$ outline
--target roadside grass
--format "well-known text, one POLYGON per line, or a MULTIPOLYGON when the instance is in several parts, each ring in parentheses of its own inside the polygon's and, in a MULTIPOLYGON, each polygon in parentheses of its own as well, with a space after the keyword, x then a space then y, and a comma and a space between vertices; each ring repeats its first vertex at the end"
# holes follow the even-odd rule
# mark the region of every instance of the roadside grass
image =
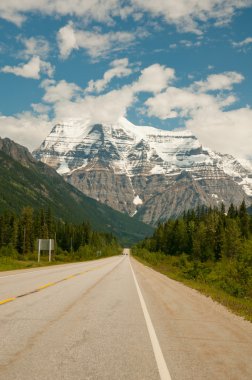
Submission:
POLYGON ((0 271, 6 271, 22 269, 27 269, 32 268, 49 266, 70 263, 90 261, 113 256, 121 254, 122 248, 120 247, 106 247, 103 251, 98 251, 92 247, 86 246, 80 248, 76 253, 71 254, 63 252, 53 257, 51 262, 48 261, 48 255, 44 256, 42 255, 39 263, 38 263, 36 254, 32 254, 22 257, 0 256, 0 271))
POLYGON ((2 271, 6 271, 20 269, 26 269, 31 268, 48 266, 60 264, 70 262, 68 263, 72 262, 72 260, 66 261, 61 261, 55 260, 51 262, 48 262, 48 259, 42 258, 39 264, 37 261, 28 259, 24 260, 20 260, 9 257, 0 257, 0 272, 2 271))
POLYGON ((132 251, 133 257, 143 264, 163 274, 172 279, 180 282, 194 289, 218 302, 237 315, 241 316, 248 321, 252 322, 252 298, 245 298, 235 297, 220 289, 212 284, 206 283, 202 278, 202 281, 189 279, 185 278, 182 271, 177 264, 177 257, 165 257, 164 255, 160 255, 157 259, 152 260, 148 260, 148 255, 147 260, 143 258, 138 256, 132 251))

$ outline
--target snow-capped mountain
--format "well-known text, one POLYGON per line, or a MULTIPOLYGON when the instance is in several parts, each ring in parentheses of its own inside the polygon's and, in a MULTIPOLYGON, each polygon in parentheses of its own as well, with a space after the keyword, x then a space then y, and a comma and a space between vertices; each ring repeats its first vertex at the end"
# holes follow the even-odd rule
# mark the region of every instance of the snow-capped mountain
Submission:
POLYGON ((142 127, 134 125, 123 117, 115 124, 93 124, 79 120, 69 120, 63 123, 56 124, 49 135, 38 149, 34 152, 34 156, 57 170, 70 183, 89 196, 116 209, 137 217, 145 222, 155 224, 172 216, 177 216, 185 210, 201 205, 218 205, 221 201, 227 206, 232 202, 238 205, 244 198, 249 203, 252 199, 252 165, 248 162, 242 162, 229 155, 220 154, 203 147, 195 136, 188 131, 166 131, 151 127, 142 127))

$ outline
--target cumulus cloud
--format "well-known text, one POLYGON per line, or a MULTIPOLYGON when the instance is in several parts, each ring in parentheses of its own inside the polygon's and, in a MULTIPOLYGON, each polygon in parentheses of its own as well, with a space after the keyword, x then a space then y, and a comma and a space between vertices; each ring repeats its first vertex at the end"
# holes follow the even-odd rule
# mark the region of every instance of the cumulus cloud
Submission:
MULTIPOLYGON (((156 94, 166 88, 169 83, 175 79, 175 73, 173 69, 158 64, 154 64, 142 70, 139 77, 136 81, 117 90, 110 91, 104 94, 95 96, 89 95, 75 84, 64 81, 56 82, 52 80, 46 80, 41 84, 45 90, 44 101, 53 105, 55 113, 55 117, 59 119, 69 118, 80 118, 87 119, 91 122, 95 123, 102 122, 113 122, 117 121, 119 117, 126 115, 127 111, 137 98, 137 94, 141 92, 148 92, 156 94)), ((100 90, 106 81, 111 79, 111 75, 119 72, 117 70, 109 73, 109 77, 105 77, 99 81, 93 83, 92 85, 100 90)), ((116 60, 111 63, 112 68, 128 68, 128 60, 116 60)))
POLYGON ((53 75, 54 69, 50 63, 42 60, 37 56, 35 56, 30 59, 30 61, 22 65, 16 66, 5 66, 0 70, 5 73, 9 73, 26 78, 36 79, 40 79, 40 77, 42 73, 50 77, 53 75))
POLYGON ((10 138, 16 142, 27 147, 31 152, 34 148, 38 147, 48 134, 52 127, 52 125, 48 118, 46 114, 44 115, 35 116, 28 112, 12 116, 6 116, 0 115, 0 134, 2 138, 6 137, 10 138))
POLYGON ((72 23, 70 23, 60 29, 57 36, 60 53, 61 58, 64 59, 68 58, 72 51, 76 49, 85 49, 91 58, 96 58, 105 56, 112 51, 116 51, 123 50, 133 42, 135 38, 134 34, 129 32, 111 32, 104 34, 102 34, 96 31, 92 31, 80 30, 75 28, 72 23))
POLYGON ((104 122, 111 123, 116 122, 118 118, 126 114, 128 108, 133 104, 135 96, 132 86, 124 86, 118 90, 114 90, 102 95, 94 96, 88 95, 78 86, 73 83, 69 83, 65 81, 56 82, 51 80, 47 80, 42 83, 42 86, 45 90, 45 94, 43 100, 53 106, 56 120, 65 120, 70 118, 76 118, 90 121, 90 123, 100 123, 104 122))
POLYGON ((161 91, 167 87, 169 83, 171 83, 175 78, 175 70, 171 68, 163 66, 159 64, 154 64, 142 70, 141 75, 136 83, 134 83, 133 88, 135 92, 148 92, 157 93, 161 91))
POLYGON ((158 94, 157 95, 146 100, 145 105, 147 108, 147 114, 150 116, 154 116, 159 118, 163 120, 170 118, 183 117, 188 117, 192 116, 193 112, 206 107, 211 107, 213 110, 216 106, 215 98, 209 95, 205 94, 196 94, 188 89, 182 89, 174 87, 168 87, 166 91, 158 94))
POLYGON ((60 52, 60 55, 62 59, 66 59, 71 54, 72 50, 77 49, 79 49, 79 46, 77 42, 77 39, 75 31, 71 23, 61 28, 58 32, 57 38, 60 52))
POLYGON ((133 103, 135 98, 135 94, 131 86, 123 86, 121 89, 113 90, 101 95, 93 96, 89 95, 79 87, 73 83, 68 83, 64 81, 56 82, 48 80, 43 82, 43 88, 45 89, 45 93, 43 100, 53 106, 55 117, 58 120, 63 120, 71 118, 76 118, 90 121, 90 123, 100 123, 104 122, 111 123, 116 122, 118 118, 125 115, 128 109, 133 103))
POLYGON ((82 92, 81 88, 74 83, 69 83, 64 80, 62 80, 57 83, 56 81, 52 80, 46 80, 41 83, 41 87, 45 89, 45 95, 43 96, 43 100, 48 103, 56 103, 68 100, 76 99, 77 98, 79 93, 82 92))
POLYGON ((44 115, 48 114, 48 113, 51 109, 52 108, 48 105, 41 103, 32 103, 31 106, 34 112, 38 114, 46 114, 44 115))
POLYGON ((228 153, 240 158, 252 158, 251 144, 252 138, 252 127, 251 123, 252 113, 252 108, 244 108, 227 110, 227 107, 235 103, 237 99, 234 95, 229 93, 225 95, 217 94, 209 94, 204 92, 214 90, 231 90, 234 83, 240 83, 244 78, 237 73, 237 75, 225 75, 228 73, 223 73, 223 78, 220 74, 216 81, 209 80, 209 76, 199 87, 198 81, 188 88, 179 88, 169 86, 166 90, 147 99, 145 103, 147 115, 156 117, 165 120, 171 118, 183 118, 186 128, 190 129, 199 139, 203 145, 222 153, 228 153), (194 90, 200 87, 203 92, 194 90))
POLYGON ((186 126, 198 137, 202 144, 203 144, 218 152, 224 153, 228 153, 236 157, 241 158, 252 159, 251 140, 252 142, 252 127, 251 123, 252 117, 252 108, 242 108, 229 111, 225 111, 215 108, 214 113, 212 112, 211 108, 204 108, 195 113, 192 118, 186 122, 186 126))
POLYGON ((88 86, 86 90, 86 92, 95 92, 99 93, 104 90, 105 87, 110 83, 112 79, 117 77, 118 78, 124 77, 129 75, 132 73, 132 69, 129 67, 129 63, 127 58, 123 58, 125 59, 120 59, 114 60, 110 65, 111 67, 112 68, 105 72, 103 78, 99 80, 95 81, 91 80, 90 82, 89 80, 88 86))
POLYGON ((54 105, 55 114, 57 119, 79 118, 87 120, 91 123, 115 123, 121 116, 125 116, 128 108, 133 104, 135 96, 130 87, 126 86, 118 90, 114 90, 102 95, 94 96, 87 96, 83 98, 80 98, 74 101, 62 101, 54 105))
POLYGON ((217 74, 213 74, 208 76, 206 81, 198 81, 193 84, 193 88, 197 91, 202 92, 214 91, 219 90, 230 90, 232 89, 234 84, 236 84, 241 83, 244 79, 243 75, 239 73, 235 72, 223 72, 225 73, 217 74))

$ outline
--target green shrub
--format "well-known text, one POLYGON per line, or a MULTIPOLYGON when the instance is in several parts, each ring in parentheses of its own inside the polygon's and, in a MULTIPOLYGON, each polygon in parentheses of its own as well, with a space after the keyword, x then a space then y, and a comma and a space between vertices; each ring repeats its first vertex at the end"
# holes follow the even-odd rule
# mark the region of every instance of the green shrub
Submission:
POLYGON ((2 246, 0 249, 0 257, 5 257, 18 258, 18 252, 13 248, 14 247, 10 244, 6 246, 2 246))

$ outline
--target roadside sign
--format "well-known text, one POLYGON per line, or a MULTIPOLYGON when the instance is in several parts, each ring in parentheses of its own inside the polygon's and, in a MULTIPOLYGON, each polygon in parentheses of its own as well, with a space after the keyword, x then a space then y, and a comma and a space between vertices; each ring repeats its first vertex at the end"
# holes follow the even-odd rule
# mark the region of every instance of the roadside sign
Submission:
POLYGON ((49 253, 49 262, 51 262, 51 253, 53 249, 54 251, 54 239, 38 239, 38 262, 40 262, 40 252, 43 251, 48 251, 49 253))

